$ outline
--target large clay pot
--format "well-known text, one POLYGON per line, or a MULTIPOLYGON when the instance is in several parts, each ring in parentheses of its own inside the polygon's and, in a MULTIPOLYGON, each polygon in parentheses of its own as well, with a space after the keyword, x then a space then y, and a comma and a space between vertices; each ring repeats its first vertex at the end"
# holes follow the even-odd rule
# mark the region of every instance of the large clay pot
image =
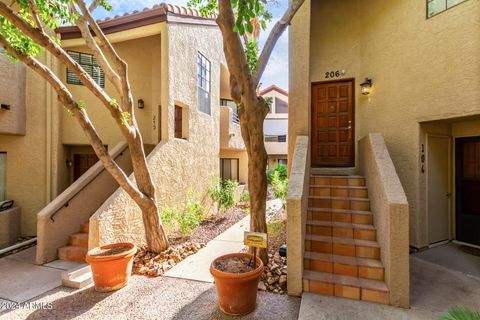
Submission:
POLYGON ((253 255, 246 253, 235 253, 217 257, 212 263, 210 267, 210 271, 214 278, 217 292, 217 296, 219 308, 225 313, 231 315, 245 315, 255 310, 258 286, 260 277, 264 270, 264 266, 261 260, 257 257, 257 269, 244 273, 228 273, 220 271, 215 268, 216 261, 224 258, 235 257, 253 259, 253 255))
POLYGON ((130 278, 133 262, 133 257, 137 250, 137 247, 131 243, 117 243, 98 247, 87 252, 86 260, 91 266, 95 290, 101 292, 107 292, 117 290, 125 286, 128 282, 130 278), (127 250, 109 255, 98 256, 94 254, 100 250, 115 248, 120 248, 123 247, 128 247, 127 250))

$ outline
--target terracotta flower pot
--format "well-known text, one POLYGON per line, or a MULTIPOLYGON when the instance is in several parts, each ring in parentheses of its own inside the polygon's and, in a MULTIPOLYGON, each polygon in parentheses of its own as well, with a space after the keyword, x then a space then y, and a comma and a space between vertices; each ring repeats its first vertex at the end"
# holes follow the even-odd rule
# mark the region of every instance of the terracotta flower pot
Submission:
POLYGON ((130 278, 133 262, 133 256, 137 251, 137 247, 131 243, 117 243, 98 247, 89 251, 86 256, 86 260, 91 266, 95 290, 101 292, 107 292, 117 290, 125 286, 128 282, 130 278), (122 247, 126 249, 121 250, 122 247))
POLYGON ((210 267, 210 271, 214 278, 217 292, 217 296, 219 308, 225 313, 231 315, 244 315, 254 311, 256 305, 256 301, 259 279, 264 270, 264 266, 261 260, 257 257, 257 269, 243 273, 228 273, 220 271, 215 267, 218 260, 231 257, 253 259, 253 255, 245 253, 234 253, 218 257, 212 263, 210 267))

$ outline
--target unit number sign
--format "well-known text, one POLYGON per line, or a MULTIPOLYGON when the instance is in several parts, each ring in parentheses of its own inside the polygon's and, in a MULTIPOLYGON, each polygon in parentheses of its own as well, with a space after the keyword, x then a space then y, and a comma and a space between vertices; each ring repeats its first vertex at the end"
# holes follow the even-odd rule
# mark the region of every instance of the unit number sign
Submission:
POLYGON ((335 71, 329 71, 325 72, 325 77, 326 79, 337 78, 344 75, 345 74, 345 70, 337 70, 335 71))

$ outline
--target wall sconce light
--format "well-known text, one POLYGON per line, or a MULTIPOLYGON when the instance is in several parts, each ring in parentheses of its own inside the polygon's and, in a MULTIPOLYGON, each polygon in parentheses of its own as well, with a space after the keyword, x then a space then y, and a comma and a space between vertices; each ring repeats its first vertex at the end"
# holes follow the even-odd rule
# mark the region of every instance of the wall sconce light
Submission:
POLYGON ((138 105, 137 103, 138 109, 144 109, 145 105, 144 100, 142 99, 138 99, 138 105))
POLYGON ((367 78, 366 77, 364 82, 360 84, 361 88, 361 93, 364 95, 369 95, 371 93, 372 89, 372 79, 367 78))
POLYGON ((70 168, 73 167, 73 162, 70 160, 66 160, 66 166, 70 168))
POLYGON ((6 110, 10 110, 10 105, 6 104, 1 104, 0 107, 0 109, 6 110))

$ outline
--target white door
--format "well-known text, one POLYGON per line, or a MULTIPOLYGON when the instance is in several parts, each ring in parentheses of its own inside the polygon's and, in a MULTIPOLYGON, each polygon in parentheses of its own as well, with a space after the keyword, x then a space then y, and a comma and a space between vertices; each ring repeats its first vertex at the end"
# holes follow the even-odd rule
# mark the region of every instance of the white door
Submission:
POLYGON ((450 239, 450 200, 451 196, 450 187, 450 161, 451 157, 450 152, 450 137, 444 136, 433 136, 429 135, 427 138, 427 201, 428 227, 428 238, 429 244, 431 244, 450 239))

